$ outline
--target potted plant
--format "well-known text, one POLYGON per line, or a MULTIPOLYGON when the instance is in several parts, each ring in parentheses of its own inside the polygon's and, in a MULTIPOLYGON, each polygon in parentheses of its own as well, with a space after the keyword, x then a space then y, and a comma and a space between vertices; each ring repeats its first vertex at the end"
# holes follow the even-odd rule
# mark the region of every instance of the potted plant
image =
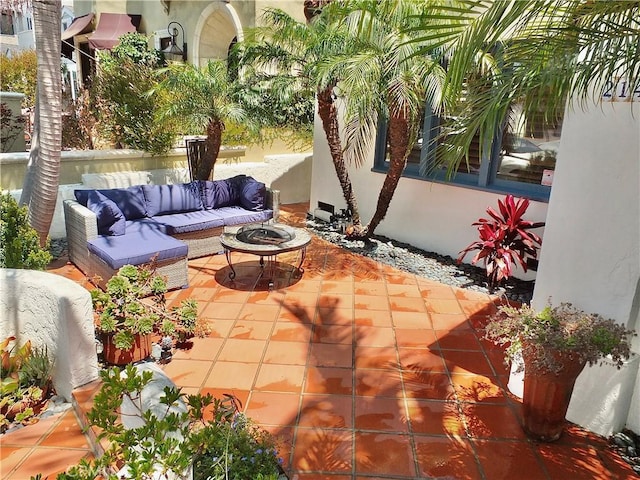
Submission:
POLYGON ((148 357, 151 352, 151 336, 155 333, 165 338, 169 337, 181 342, 195 335, 203 335, 207 333, 206 324, 197 318, 197 303, 191 299, 183 300, 180 305, 171 309, 167 308, 165 295, 167 288, 165 279, 156 274, 152 266, 139 266, 125 265, 107 282, 105 291, 95 289, 91 291, 92 300, 97 319, 96 331, 102 337, 104 362, 119 365, 136 362, 148 357))
POLYGON ((140 370, 129 364, 123 371, 115 367, 101 372, 102 386, 88 415, 90 424, 101 429, 97 440, 107 439, 104 455, 91 460, 83 460, 65 473, 58 476, 58 480, 92 480, 100 475, 104 478, 126 478, 166 480, 243 480, 252 479, 271 480, 286 479, 277 451, 275 438, 252 423, 240 410, 241 405, 235 397, 227 395, 221 400, 209 395, 186 395, 174 386, 165 385, 158 399, 157 387, 150 388, 155 376, 150 370, 140 370), (155 405, 150 405, 146 396, 155 396, 155 405), (137 420, 125 419, 124 414, 135 416, 137 420), (118 471, 117 477, 108 476, 118 471))
POLYGON ((501 306, 498 313, 491 318, 485 329, 485 337, 497 344, 505 347, 506 360, 512 360, 521 354, 524 364, 523 427, 528 435, 542 441, 556 441, 562 433, 567 410, 576 379, 585 366, 595 364, 606 359, 619 368, 630 355, 630 340, 634 333, 613 320, 604 318, 597 314, 586 313, 566 302, 556 307, 548 306, 539 312, 527 305, 517 308, 510 306, 501 306))

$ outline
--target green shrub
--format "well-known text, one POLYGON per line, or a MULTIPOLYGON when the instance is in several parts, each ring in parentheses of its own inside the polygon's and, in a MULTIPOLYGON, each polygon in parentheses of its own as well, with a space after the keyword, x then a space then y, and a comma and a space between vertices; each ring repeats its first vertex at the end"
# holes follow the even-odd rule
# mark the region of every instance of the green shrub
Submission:
POLYGON ((6 55, 0 55, 0 86, 1 91, 20 93, 25 95, 23 102, 23 108, 32 108, 35 104, 35 95, 37 79, 37 66, 35 50, 26 50, 19 53, 13 54, 10 58, 6 55))
POLYGON ((44 249, 40 247, 38 234, 28 223, 28 210, 26 206, 21 207, 9 193, 0 195, 0 267, 38 270, 44 270, 52 259, 52 255, 48 252, 48 243, 44 249))
POLYGON ((122 36, 120 42, 111 52, 99 52, 99 68, 96 78, 97 109, 100 114, 100 124, 105 135, 111 138, 117 148, 133 148, 156 154, 164 153, 171 148, 175 134, 171 124, 156 121, 156 101, 154 96, 148 93, 157 85, 156 69, 160 66, 160 58, 157 52, 148 48, 146 36, 133 33, 122 36))

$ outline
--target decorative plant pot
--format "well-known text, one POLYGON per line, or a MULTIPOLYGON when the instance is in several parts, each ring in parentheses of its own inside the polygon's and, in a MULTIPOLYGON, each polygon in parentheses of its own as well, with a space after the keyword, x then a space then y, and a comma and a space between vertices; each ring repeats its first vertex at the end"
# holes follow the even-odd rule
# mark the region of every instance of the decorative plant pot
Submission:
POLYGON ((124 365, 137 362, 145 359, 149 357, 151 353, 151 335, 144 335, 136 334, 133 347, 130 349, 120 349, 115 346, 112 339, 114 335, 108 334, 102 334, 103 352, 103 358, 106 363, 114 365, 124 365))
POLYGON ((578 376, 586 364, 573 356, 565 353, 557 353, 556 357, 563 365, 559 373, 538 370, 525 358, 525 367, 523 401, 523 428, 527 435, 537 440, 548 442, 553 442, 561 436, 565 425, 565 418, 575 383, 578 376))

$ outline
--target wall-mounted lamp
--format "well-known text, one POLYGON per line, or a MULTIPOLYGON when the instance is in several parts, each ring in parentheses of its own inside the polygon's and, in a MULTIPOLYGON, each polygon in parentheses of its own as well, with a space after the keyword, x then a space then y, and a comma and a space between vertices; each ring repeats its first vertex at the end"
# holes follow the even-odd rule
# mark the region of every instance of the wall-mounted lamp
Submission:
POLYGON ((183 62, 187 62, 187 46, 184 29, 180 23, 173 21, 168 24, 167 29, 171 35, 171 42, 169 46, 163 50, 163 53, 174 56, 180 56, 183 62), (179 27, 181 31, 183 43, 182 44, 182 49, 178 46, 177 42, 177 38, 179 33, 177 27, 179 27))

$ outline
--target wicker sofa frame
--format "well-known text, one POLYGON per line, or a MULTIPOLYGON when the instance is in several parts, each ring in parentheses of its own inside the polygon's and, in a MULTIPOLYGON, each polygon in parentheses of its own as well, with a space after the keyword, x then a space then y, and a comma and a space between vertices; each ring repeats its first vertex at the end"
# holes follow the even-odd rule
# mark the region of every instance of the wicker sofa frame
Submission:
MULTIPOLYGON (((117 272, 108 265, 97 255, 89 251, 87 244, 89 240, 98 237, 97 218, 93 212, 79 203, 75 200, 68 199, 63 202, 68 248, 69 260, 74 264, 96 285, 104 289, 108 280, 117 272)), ((225 227, 217 227, 194 232, 172 235, 177 239, 186 243, 188 247, 188 256, 155 263, 156 272, 167 279, 167 285, 169 289, 183 288, 188 286, 188 259, 192 259, 225 252, 219 238, 225 227)), ((279 214, 279 191, 267 188, 267 192, 265 201, 266 207, 273 210, 273 222, 277 221, 279 214)))

